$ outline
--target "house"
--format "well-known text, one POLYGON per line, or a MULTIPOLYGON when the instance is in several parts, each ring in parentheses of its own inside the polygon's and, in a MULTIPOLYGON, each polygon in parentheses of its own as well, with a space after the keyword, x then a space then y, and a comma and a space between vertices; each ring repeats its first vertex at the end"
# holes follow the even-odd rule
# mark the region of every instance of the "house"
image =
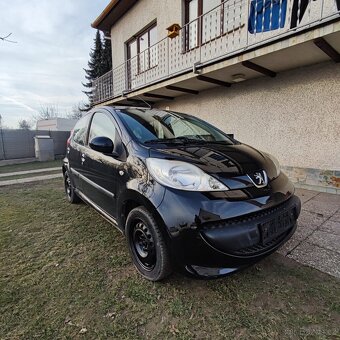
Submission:
POLYGON ((36 130, 63 131, 71 131, 77 121, 76 119, 60 118, 56 118, 52 119, 48 119, 42 120, 37 121, 36 130))
POLYGON ((340 0, 175 0, 112 0, 91 26, 102 31, 112 39, 112 70, 95 81, 93 85, 95 93, 93 105, 144 105, 145 101, 158 108, 190 113, 209 121, 228 133, 233 133, 236 139, 277 156, 284 170, 297 186, 340 194, 340 0))

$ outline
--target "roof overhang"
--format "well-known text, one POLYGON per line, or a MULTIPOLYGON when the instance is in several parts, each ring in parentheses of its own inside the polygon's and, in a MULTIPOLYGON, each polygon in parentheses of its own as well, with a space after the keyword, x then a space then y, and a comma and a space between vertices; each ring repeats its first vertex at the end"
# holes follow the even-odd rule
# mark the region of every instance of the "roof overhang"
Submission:
POLYGON ((112 26, 131 8, 138 0, 111 0, 110 2, 99 16, 95 20, 91 25, 94 28, 100 30, 104 32, 110 32, 112 26))

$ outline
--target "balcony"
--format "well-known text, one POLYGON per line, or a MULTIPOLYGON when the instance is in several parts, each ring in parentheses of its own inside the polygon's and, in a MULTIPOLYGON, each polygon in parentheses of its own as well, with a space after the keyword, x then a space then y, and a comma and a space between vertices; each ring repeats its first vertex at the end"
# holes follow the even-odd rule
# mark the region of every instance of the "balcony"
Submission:
POLYGON ((214 86, 230 86, 232 82, 241 81, 234 76, 240 73, 246 80, 261 75, 273 76, 286 69, 332 59, 339 62, 340 40, 340 0, 229 0, 182 27, 176 37, 162 39, 154 45, 130 59, 94 81, 93 85, 94 95, 92 101, 92 105, 137 101, 134 96, 144 96, 144 99, 162 100, 184 93, 196 94, 201 90, 214 86), (204 82, 206 86, 198 85, 204 82))

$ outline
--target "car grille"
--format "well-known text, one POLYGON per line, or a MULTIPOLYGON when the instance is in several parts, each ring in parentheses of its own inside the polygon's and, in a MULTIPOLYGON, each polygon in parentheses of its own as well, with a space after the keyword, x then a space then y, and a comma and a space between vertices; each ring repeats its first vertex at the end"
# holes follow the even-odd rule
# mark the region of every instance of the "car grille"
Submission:
POLYGON ((205 223, 202 225, 202 229, 205 230, 219 228, 224 228, 228 226, 229 225, 234 225, 240 223, 249 222, 263 217, 268 216, 289 206, 291 202, 290 203, 290 199, 285 202, 276 206, 275 207, 266 209, 259 212, 252 213, 245 215, 218 222, 209 222, 205 223))
MULTIPOLYGON (((278 212, 287 211, 292 211, 296 219, 298 213, 296 212, 294 204, 293 205, 290 199, 285 202, 272 208, 267 209, 262 211, 222 221, 216 222, 209 222, 202 225, 202 231, 215 229, 232 227, 238 225, 244 224, 246 225, 253 222, 257 224, 259 220, 269 218, 274 215, 278 212)), ((292 224, 292 227, 268 242, 264 243, 260 242, 256 244, 244 248, 238 249, 230 249, 226 252, 229 254, 239 256, 251 256, 266 252, 275 247, 279 243, 283 241, 291 232, 294 227, 292 224)))
POLYGON ((241 256, 250 256, 255 255, 259 253, 263 253, 270 250, 270 249, 274 247, 279 243, 290 233, 291 229, 289 231, 284 233, 284 234, 279 235, 278 237, 263 245, 260 242, 256 245, 249 247, 237 250, 230 251, 230 254, 241 256))

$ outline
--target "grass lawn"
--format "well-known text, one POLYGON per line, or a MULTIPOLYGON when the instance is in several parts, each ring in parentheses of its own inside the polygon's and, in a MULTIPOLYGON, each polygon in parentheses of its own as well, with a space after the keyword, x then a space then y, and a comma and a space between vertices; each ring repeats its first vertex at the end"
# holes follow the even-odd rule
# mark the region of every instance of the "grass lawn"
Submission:
POLYGON ((0 339, 31 338, 53 339, 58 338, 113 338, 122 339, 151 338, 158 339, 173 338, 188 339, 195 338, 290 339, 301 338, 334 339, 339 337, 340 314, 340 287, 339 280, 284 258, 276 254, 247 270, 230 277, 210 281, 194 280, 175 274, 162 283, 150 283, 140 277, 133 267, 122 235, 85 204, 71 205, 65 201, 61 180, 0 188, 0 339))
POLYGON ((2 166, 0 166, 0 173, 9 173, 13 172, 31 170, 49 168, 62 166, 62 160, 58 160, 43 162, 37 162, 39 161, 28 163, 17 164, 2 166))

